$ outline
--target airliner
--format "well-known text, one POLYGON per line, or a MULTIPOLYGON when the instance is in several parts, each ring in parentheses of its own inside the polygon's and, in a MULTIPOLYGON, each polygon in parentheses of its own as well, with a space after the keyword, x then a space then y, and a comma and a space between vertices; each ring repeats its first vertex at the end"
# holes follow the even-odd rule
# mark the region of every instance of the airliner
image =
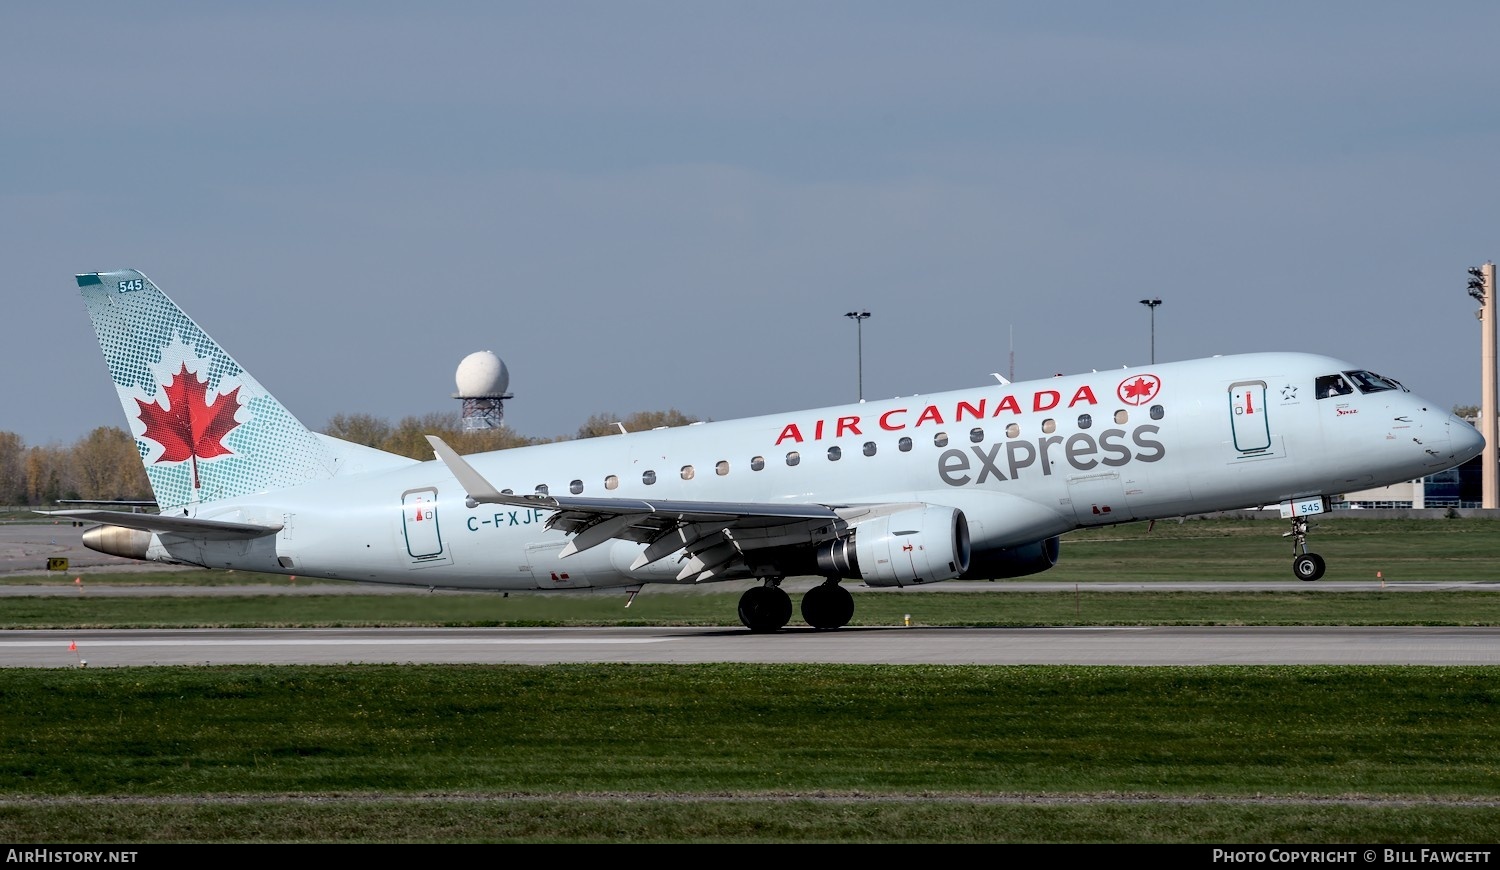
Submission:
POLYGON ((1325 560, 1308 549, 1309 518, 1328 511, 1341 493, 1422 478, 1479 456, 1484 440, 1472 425, 1411 392, 1397 380, 1325 355, 1287 352, 1248 353, 1015 382, 1003 378, 957 390, 470 454, 429 434, 433 457, 425 462, 327 436, 306 427, 138 270, 83 273, 75 277, 152 486, 156 513, 67 508, 48 513, 94 522, 83 542, 98 552, 153 562, 363 582, 465 590, 623 590, 631 599, 647 585, 749 580, 737 614, 750 633, 778 632, 790 623, 794 605, 781 584, 788 577, 823 577, 801 597, 800 614, 811 629, 847 626, 856 608, 844 581, 880 588, 1033 575, 1057 564, 1062 534, 1079 529, 1274 504, 1291 526, 1294 577, 1311 582, 1325 574, 1325 560))

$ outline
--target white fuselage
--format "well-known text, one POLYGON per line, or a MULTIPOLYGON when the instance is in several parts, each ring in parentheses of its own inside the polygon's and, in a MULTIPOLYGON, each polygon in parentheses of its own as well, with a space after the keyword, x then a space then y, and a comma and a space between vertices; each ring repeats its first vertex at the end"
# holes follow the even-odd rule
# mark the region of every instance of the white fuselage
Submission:
MULTIPOLYGON (((1415 479, 1478 455, 1479 437, 1472 426, 1401 388, 1323 398, 1314 395, 1317 377, 1353 368, 1327 356, 1269 352, 1115 370, 505 450, 465 457, 492 485, 525 495, 544 487, 553 495, 715 502, 852 505, 914 501, 962 510, 976 554, 1027 545, 1083 527, 1223 510, 1328 495, 1415 479)), ((468 508, 464 491, 442 461, 400 467, 198 505, 196 517, 284 526, 275 536, 229 543, 155 535, 149 558, 255 571, 448 588, 541 589, 615 586, 674 581, 679 566, 670 558, 631 570, 644 545, 620 539, 559 559, 568 536, 544 529, 548 511, 486 504, 468 508)))

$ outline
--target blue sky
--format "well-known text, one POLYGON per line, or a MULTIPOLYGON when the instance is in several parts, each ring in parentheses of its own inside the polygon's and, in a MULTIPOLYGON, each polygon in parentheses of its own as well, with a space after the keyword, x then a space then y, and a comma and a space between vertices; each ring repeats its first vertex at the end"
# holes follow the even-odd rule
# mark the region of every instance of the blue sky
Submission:
POLYGON ((843 313, 863 308, 863 386, 867 400, 993 383, 990 371, 1022 378, 1148 363, 1152 328, 1142 298, 1154 296, 1157 361, 1261 350, 1321 351, 1396 378, 1442 407, 1479 403, 1481 340, 1464 269, 1500 257, 1500 5, 1491 2, 1027 3, 752 2, 114 3, 5 4, 0 72, 0 226, 12 278, 5 292, 9 375, 0 380, 0 427, 34 444, 70 444, 99 425, 127 428, 71 277, 78 272, 136 267, 147 274, 310 427, 340 412, 401 417, 457 410, 453 371, 469 352, 492 349, 511 370, 506 422, 526 436, 570 435, 590 416, 672 408, 705 420, 847 403, 857 392, 857 328, 843 313))

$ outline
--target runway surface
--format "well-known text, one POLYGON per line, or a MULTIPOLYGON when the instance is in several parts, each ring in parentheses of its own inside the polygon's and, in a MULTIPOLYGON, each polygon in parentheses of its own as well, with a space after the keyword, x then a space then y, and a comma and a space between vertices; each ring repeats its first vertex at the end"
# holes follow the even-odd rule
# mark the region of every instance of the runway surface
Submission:
POLYGON ((399 628, 364 629, 7 631, 0 634, 0 662, 6 667, 106 667, 154 665, 299 664, 335 665, 357 663, 423 664, 700 663, 704 662, 991 665, 1042 664, 1149 666, 1333 664, 1338 665, 1500 665, 1500 627, 1203 627, 976 628, 857 627, 828 631, 792 627, 773 634, 753 634, 743 629, 666 627, 421 629, 399 628))
POLYGON ((151 567, 135 560, 101 554, 82 546, 82 533, 94 524, 55 519, 41 518, 37 521, 0 523, 0 576, 24 574, 56 574, 60 576, 67 571, 48 571, 49 559, 66 559, 70 570, 108 570, 112 571, 157 570, 164 566, 151 567))

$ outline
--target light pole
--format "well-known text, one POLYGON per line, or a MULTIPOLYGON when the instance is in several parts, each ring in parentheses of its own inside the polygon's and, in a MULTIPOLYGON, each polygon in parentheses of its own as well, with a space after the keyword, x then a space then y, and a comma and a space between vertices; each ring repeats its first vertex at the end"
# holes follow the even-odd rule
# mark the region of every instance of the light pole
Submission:
POLYGON ((1140 299, 1140 303, 1147 306, 1150 310, 1151 314, 1151 334, 1150 357, 1150 363, 1154 366, 1154 316, 1155 308, 1162 303, 1161 298, 1140 299))
POLYGON ((1481 356, 1482 360, 1480 409, 1476 427, 1485 440, 1485 446, 1482 452, 1481 493, 1481 508, 1500 508, 1500 479, 1497 475, 1497 457, 1500 453, 1497 443, 1500 439, 1500 431, 1497 427, 1496 392, 1497 336, 1495 285, 1495 263, 1487 262, 1482 266, 1469 268, 1468 294, 1482 306, 1476 313, 1482 327, 1481 356))
POLYGON ((845 316, 855 321, 857 326, 858 355, 857 359, 858 367, 858 400, 863 403, 862 370, 862 321, 870 317, 871 313, 867 310, 846 312, 845 316))

